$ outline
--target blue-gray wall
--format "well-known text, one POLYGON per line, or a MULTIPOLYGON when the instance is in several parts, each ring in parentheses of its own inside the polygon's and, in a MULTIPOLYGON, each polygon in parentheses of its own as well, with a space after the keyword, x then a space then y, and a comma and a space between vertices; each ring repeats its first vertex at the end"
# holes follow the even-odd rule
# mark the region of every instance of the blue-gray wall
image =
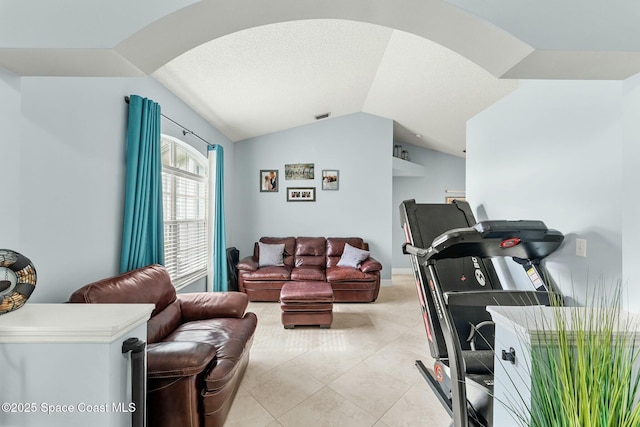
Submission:
POLYGON ((20 103, 20 78, 0 68, 0 128, 2 132, 0 139, 0 173, 2 177, 2 194, 0 204, 0 248, 15 248, 19 245, 20 229, 20 181, 21 147, 21 127, 17 124, 21 122, 20 103))
MULTIPOLYGON (((468 122, 467 135, 467 196, 479 219, 541 219, 550 227, 562 231, 566 236, 563 246, 548 259, 547 265, 565 294, 574 296, 582 303, 599 284, 613 288, 619 280, 628 285, 629 295, 639 293, 634 272, 638 251, 637 216, 627 214, 632 211, 638 212, 637 171, 640 165, 638 153, 638 118, 640 114, 640 97, 636 79, 627 83, 606 81, 523 81, 519 89, 468 122), (587 239, 587 258, 576 256, 576 238, 587 239), (634 252, 623 267, 623 234, 626 242, 624 250, 634 252), (626 116, 629 126, 624 126, 626 116)), ((525 275, 513 276, 519 288, 527 283, 525 275)), ((628 298, 629 308, 640 308, 638 298, 628 298)))
MULTIPOLYGON (((118 273, 122 227, 126 121, 127 113, 124 95, 136 94, 153 99, 161 104, 163 113, 212 142, 223 144, 228 157, 233 158, 233 144, 152 78, 84 78, 18 77, 0 69, 0 117, 3 135, 0 144, 5 187, 0 215, 0 246, 18 251, 31 259, 38 272, 38 283, 30 302, 64 302, 73 290, 88 282, 118 273)), ((190 136, 184 137, 179 128, 163 119, 161 131, 185 140, 204 152, 206 146, 190 136)), ((229 216, 229 235, 232 240, 233 212, 229 216)), ((232 211, 234 201, 231 195, 226 207, 232 211)), ((204 289, 204 281, 195 288, 204 289)), ((229 167, 226 173, 230 175, 234 171, 229 167)))
POLYGON ((411 274, 409 257, 402 254, 402 245, 406 240, 400 221, 399 206, 402 201, 410 199, 415 199, 417 203, 445 203, 447 197, 465 195, 458 193, 446 193, 446 190, 465 190, 465 159, 458 157, 409 144, 402 144, 409 153, 411 162, 424 166, 424 176, 413 176, 409 177, 399 176, 393 176, 393 268, 399 273, 406 273, 411 274))
POLYGON ((252 254, 254 242, 262 236, 359 236, 369 242, 372 254, 383 264, 383 279, 391 279, 392 211, 391 149, 393 126, 392 121, 364 113, 333 118, 235 143, 235 171, 236 193, 243 208, 237 210, 235 225, 236 244, 242 257, 252 254), (315 180, 285 180, 284 165, 296 163, 313 163, 315 167, 315 180), (316 202, 286 202, 286 187, 316 186, 316 202), (279 192, 271 193, 259 191, 259 173, 261 169, 279 169, 279 192), (338 169, 340 174, 339 191, 321 191, 321 173, 322 169, 338 169))
POLYGON ((622 275, 627 291, 629 306, 634 312, 640 312, 640 284, 638 280, 638 265, 640 258, 640 200, 638 187, 640 164, 640 73, 623 82, 624 110, 623 123, 622 175, 621 190, 622 236, 622 258, 623 264, 622 275))
MULTIPOLYGON (((20 251, 33 260, 39 273, 38 286, 30 302, 63 302, 77 286, 118 272, 124 175, 124 137, 126 130, 126 106, 122 97, 134 93, 154 99, 162 105, 163 112, 210 141, 225 146, 225 165, 228 243, 239 247, 243 256, 249 253, 256 238, 262 235, 361 235, 371 243, 374 254, 385 264, 384 278, 390 278, 397 243, 394 239, 399 199, 414 198, 420 202, 444 199, 443 189, 460 186, 456 178, 436 186, 433 194, 415 178, 391 178, 392 121, 365 114, 339 117, 233 144, 152 78, 72 78, 22 77, 0 69, 0 121, 3 131, 0 160, 4 177, 3 202, 0 206, 0 246, 20 251), (284 163, 314 162, 318 173, 323 169, 340 169, 340 191, 318 191, 316 203, 287 203, 284 188, 308 182, 280 180, 281 191, 275 194, 258 192, 258 170, 272 168, 284 171, 284 163)), ((640 158, 640 77, 621 82, 527 81, 515 92, 469 121, 466 192, 478 218, 537 218, 567 234, 566 245, 549 259, 548 266, 566 293, 583 290, 603 276, 607 283, 623 280, 631 309, 640 310, 640 287, 635 282, 635 264, 640 255, 640 234, 637 224, 640 211, 636 185, 640 158), (587 239, 587 258, 575 257, 575 238, 587 239)), ((182 138, 204 151, 199 141, 182 136, 181 130, 163 120, 163 132, 182 138)), ((440 155, 424 151, 425 157, 437 159, 426 170, 445 164, 440 155)), ((421 162, 422 150, 412 149, 412 161, 421 162)), ((200 283, 191 290, 205 289, 200 283)), ((312 183, 320 188, 320 177, 312 183)))

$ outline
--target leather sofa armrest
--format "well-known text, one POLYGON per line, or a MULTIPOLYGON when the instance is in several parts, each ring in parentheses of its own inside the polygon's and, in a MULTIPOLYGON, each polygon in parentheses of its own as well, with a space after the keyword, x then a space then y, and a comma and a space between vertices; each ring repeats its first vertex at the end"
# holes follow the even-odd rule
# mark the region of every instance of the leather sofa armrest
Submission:
POLYGON ((382 270, 382 264, 374 258, 370 257, 360 264, 360 270, 365 273, 378 271, 382 270))
POLYGON ((177 295, 177 300, 179 301, 183 322, 213 318, 242 318, 248 305, 248 298, 247 294, 239 292, 198 292, 194 293, 183 293, 177 295))
POLYGON ((238 270, 245 271, 254 271, 258 270, 259 264, 258 265, 258 260, 254 257, 253 256, 249 256, 239 261, 237 265, 238 270))
POLYGON ((149 379, 185 377, 199 374, 216 358, 216 350, 214 346, 205 343, 191 342, 173 342, 169 341, 150 344, 147 347, 147 374, 149 379))

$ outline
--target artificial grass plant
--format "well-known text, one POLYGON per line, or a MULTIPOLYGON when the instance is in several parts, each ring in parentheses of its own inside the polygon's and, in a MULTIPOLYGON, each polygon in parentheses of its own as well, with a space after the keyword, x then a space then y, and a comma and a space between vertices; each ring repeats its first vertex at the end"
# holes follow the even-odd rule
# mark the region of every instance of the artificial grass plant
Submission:
POLYGON ((557 302, 553 304, 551 320, 536 321, 537 343, 531 346, 531 405, 523 405, 528 413, 514 417, 523 425, 534 427, 633 427, 640 426, 640 413, 639 394, 640 374, 635 366, 639 352, 636 340, 636 329, 626 312, 622 311, 619 288, 608 297, 596 299, 585 307, 563 307, 557 302))

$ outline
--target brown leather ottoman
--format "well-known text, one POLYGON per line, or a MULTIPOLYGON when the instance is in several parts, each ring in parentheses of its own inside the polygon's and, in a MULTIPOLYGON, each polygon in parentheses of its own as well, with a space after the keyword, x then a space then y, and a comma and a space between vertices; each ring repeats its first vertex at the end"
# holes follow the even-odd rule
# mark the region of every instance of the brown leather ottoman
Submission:
POLYGON ((297 325, 318 325, 322 328, 329 328, 333 319, 333 315, 332 311, 334 298, 332 288, 329 283, 322 281, 294 281, 283 284, 280 294, 280 298, 282 313, 282 322, 285 329, 290 329, 297 325))

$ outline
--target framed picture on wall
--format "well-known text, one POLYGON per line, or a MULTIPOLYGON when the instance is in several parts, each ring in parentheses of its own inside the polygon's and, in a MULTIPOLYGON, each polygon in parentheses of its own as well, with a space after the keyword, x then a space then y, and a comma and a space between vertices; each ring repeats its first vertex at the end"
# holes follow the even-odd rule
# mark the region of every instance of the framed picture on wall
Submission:
POLYGON ((314 202, 316 199, 316 187, 287 187, 287 201, 290 202, 309 201, 314 202))
POLYGON ((339 190, 339 170, 322 170, 322 190, 339 190))
POLYGON ((453 203, 454 200, 465 201, 466 201, 466 198, 464 197, 446 197, 446 203, 453 203))
POLYGON ((296 164, 285 164, 285 180, 310 180, 315 178, 314 170, 314 163, 300 163, 296 164))
POLYGON ((278 170, 260 170, 260 184, 259 182, 261 192, 278 192, 278 170))

